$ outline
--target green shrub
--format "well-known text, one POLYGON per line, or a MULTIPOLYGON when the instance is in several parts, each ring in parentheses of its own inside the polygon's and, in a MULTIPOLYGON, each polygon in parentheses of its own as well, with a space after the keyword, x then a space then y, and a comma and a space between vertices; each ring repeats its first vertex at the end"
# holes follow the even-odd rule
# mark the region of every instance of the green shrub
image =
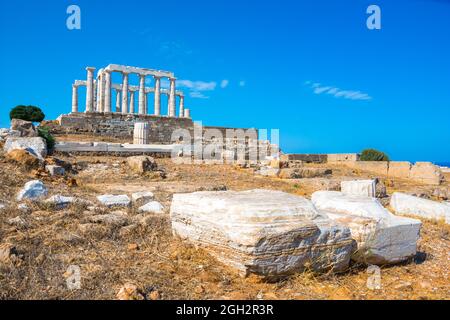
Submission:
POLYGON ((40 108, 33 106, 26 106, 20 105, 13 108, 10 112, 10 119, 19 119, 27 121, 36 122, 40 122, 44 120, 45 116, 45 115, 40 108))
POLYGON ((41 137, 46 141, 48 150, 52 150, 53 149, 55 144, 55 140, 53 136, 50 133, 48 128, 44 127, 38 127, 38 133, 40 137, 41 137))
POLYGON ((373 149, 366 149, 362 151, 360 159, 362 161, 389 161, 389 159, 388 155, 383 152, 373 149))

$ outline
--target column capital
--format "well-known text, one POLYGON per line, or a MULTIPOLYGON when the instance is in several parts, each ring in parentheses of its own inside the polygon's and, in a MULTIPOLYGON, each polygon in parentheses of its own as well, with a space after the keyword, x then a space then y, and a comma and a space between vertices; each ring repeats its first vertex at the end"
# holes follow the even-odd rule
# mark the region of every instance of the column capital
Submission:
POLYGON ((94 67, 86 67, 87 72, 88 71, 93 71, 97 69, 94 67))

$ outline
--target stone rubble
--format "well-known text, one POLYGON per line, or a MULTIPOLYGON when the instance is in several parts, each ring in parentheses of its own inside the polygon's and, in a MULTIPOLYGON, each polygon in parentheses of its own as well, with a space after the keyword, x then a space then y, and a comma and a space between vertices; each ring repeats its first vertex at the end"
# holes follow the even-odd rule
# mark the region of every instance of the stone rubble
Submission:
POLYGON ((125 212, 117 211, 107 214, 91 216, 89 218, 89 222, 94 223, 98 223, 105 224, 111 226, 118 227, 127 225, 128 221, 128 216, 125 212))
POLYGON ((34 180, 26 183, 24 187, 19 193, 17 196, 17 201, 28 200, 34 200, 47 196, 48 192, 48 191, 44 184, 39 180, 34 180))
POLYGON ((170 211, 173 233, 183 239, 191 241, 196 245, 207 248, 212 255, 222 262, 237 269, 243 275, 254 273, 270 278, 292 274, 309 268, 315 271, 333 270, 337 272, 347 269, 354 244, 348 228, 337 224, 316 210, 310 201, 304 198, 273 190, 252 190, 240 192, 229 191, 221 192, 200 192, 174 195, 170 211))
POLYGON ((317 191, 312 196, 312 201, 317 208, 335 222, 349 227, 352 233, 352 237, 356 240, 358 246, 356 251, 352 254, 352 259, 362 263, 383 265, 381 264, 392 264, 404 261, 414 256, 417 250, 417 244, 420 234, 421 223, 419 220, 395 216, 382 206, 376 198, 364 196, 351 196, 335 191, 317 191))
POLYGON ((143 213, 162 213, 164 212, 164 208, 160 203, 156 201, 152 201, 142 206, 138 209, 138 212, 143 213))
POLYGON ((136 156, 134 157, 128 157, 127 159, 127 163, 130 168, 131 169, 137 173, 141 173, 140 174, 144 173, 148 171, 153 171, 157 169, 157 164, 155 160, 151 157, 147 156, 136 156))
POLYGON ((137 192, 132 194, 131 197, 132 203, 138 205, 142 205, 151 201, 154 199, 154 195, 152 192, 148 191, 140 191, 142 192, 137 192))
POLYGON ((44 203, 55 205, 58 209, 64 208, 72 204, 83 204, 87 206, 92 204, 91 202, 83 199, 81 199, 74 197, 70 197, 59 195, 55 195, 51 197, 44 201, 44 203))
POLYGON ((398 192, 395 192, 391 198, 390 205, 394 211, 398 214, 403 215, 412 215, 427 219, 438 221, 443 220, 446 224, 450 224, 450 204, 448 203, 429 200, 398 192))
POLYGON ((12 119, 11 122, 11 131, 18 131, 19 133, 19 137, 37 137, 39 136, 38 132, 32 122, 19 119, 12 119))
POLYGON ((131 202, 130 198, 126 195, 100 195, 102 196, 97 196, 98 201, 102 204, 108 207, 129 207, 131 203, 131 202))
POLYGON ((65 170, 63 167, 56 165, 47 165, 45 168, 48 173, 52 176, 64 176, 65 174, 65 170))

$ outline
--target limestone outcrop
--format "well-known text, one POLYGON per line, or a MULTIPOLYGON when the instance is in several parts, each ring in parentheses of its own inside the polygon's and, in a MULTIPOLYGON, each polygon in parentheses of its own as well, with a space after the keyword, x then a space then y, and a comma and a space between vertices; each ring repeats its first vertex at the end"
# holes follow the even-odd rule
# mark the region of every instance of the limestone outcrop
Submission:
POLYGON ((215 192, 208 191, 174 195, 170 211, 173 233, 178 236, 208 250, 218 260, 238 270, 243 275, 254 273, 270 278, 289 275, 309 268, 315 271, 323 271, 327 270, 340 271, 347 269, 354 244, 349 229, 334 222, 323 214, 319 213, 309 200, 282 192, 269 190, 251 190, 240 192, 231 191, 215 192))
POLYGON ((419 220, 395 216, 382 206, 376 198, 364 196, 346 195, 341 192, 331 191, 320 191, 312 194, 312 201, 317 209, 334 221, 350 228, 353 238, 357 243, 357 250, 352 254, 352 259, 359 262, 370 264, 391 264, 404 261, 416 254, 421 225, 419 220))
POLYGON ((401 214, 413 215, 427 219, 439 221, 441 220, 450 225, 450 203, 440 202, 434 201, 417 197, 402 193, 396 192, 391 197, 390 205, 394 211, 398 214, 403 215, 401 214))

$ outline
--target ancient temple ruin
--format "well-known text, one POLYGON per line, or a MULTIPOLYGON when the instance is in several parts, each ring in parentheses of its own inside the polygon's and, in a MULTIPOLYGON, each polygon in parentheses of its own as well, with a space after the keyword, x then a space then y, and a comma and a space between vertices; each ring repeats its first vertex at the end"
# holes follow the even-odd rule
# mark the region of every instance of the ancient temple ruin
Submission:
POLYGON ((178 106, 178 117, 190 118, 190 110, 184 108, 184 96, 183 92, 176 90, 176 80, 174 73, 165 71, 119 65, 111 64, 104 68, 98 70, 96 80, 94 77, 95 67, 87 67, 87 80, 76 80, 72 86, 72 113, 78 113, 79 109, 78 88, 82 86, 86 87, 86 103, 85 112, 133 114, 161 116, 161 95, 167 95, 168 99, 168 117, 177 117, 177 101, 179 101, 178 106), (135 74, 139 76, 139 86, 134 86, 129 84, 129 74, 135 74), (112 72, 120 73, 122 76, 122 84, 117 84, 112 83, 112 72), (161 88, 161 79, 167 78, 170 84, 169 89, 161 88), (154 102, 154 106, 153 111, 149 109, 149 94, 153 94, 154 102), (154 81, 154 87, 146 87, 146 80, 151 77, 154 81), (115 108, 112 104, 112 100, 113 90, 115 93, 115 108), (138 94, 138 102, 136 111, 135 101, 136 91, 138 94))

